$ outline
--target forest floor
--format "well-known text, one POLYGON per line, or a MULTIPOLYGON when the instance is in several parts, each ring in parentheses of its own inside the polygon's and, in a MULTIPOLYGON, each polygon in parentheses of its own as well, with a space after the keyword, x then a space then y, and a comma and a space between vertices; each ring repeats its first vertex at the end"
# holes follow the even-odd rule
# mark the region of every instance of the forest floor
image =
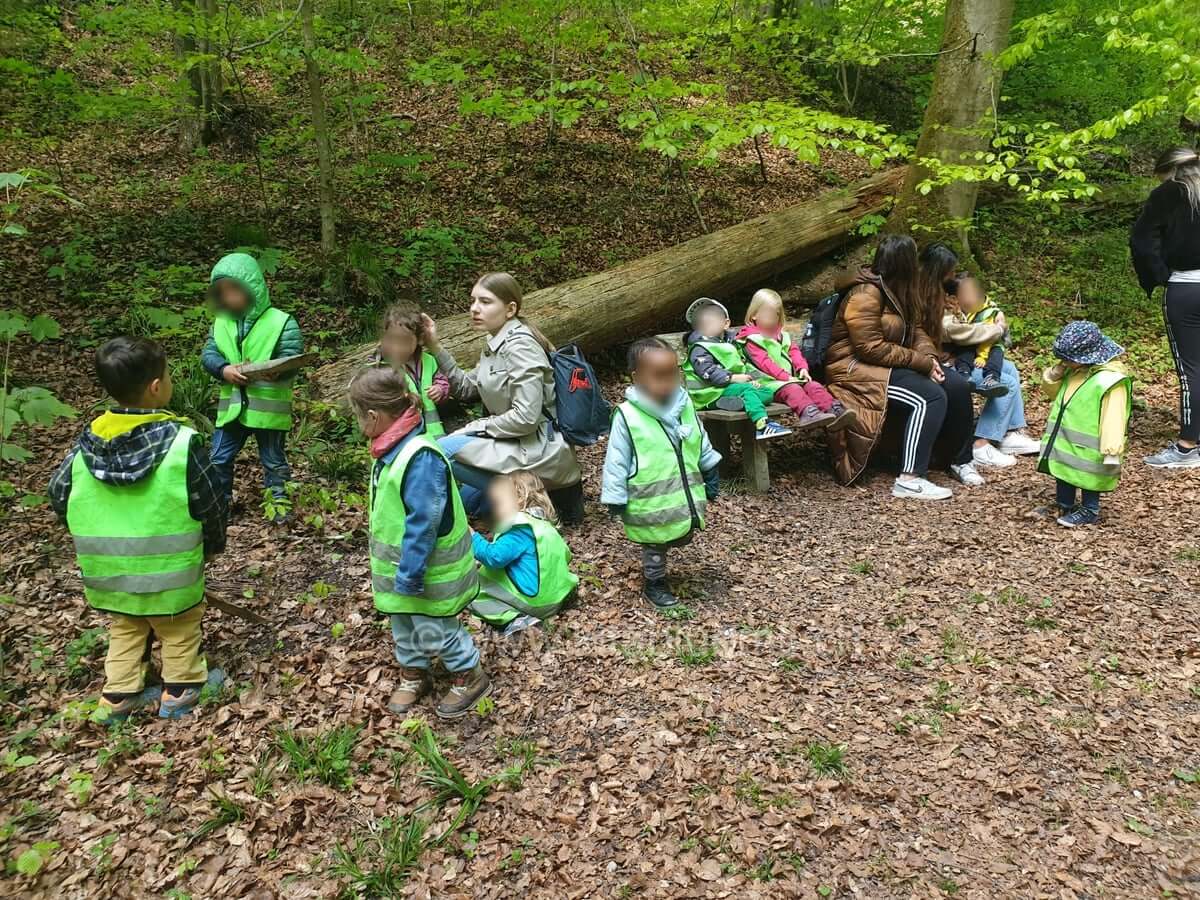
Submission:
MULTIPOLYGON (((3 539, 8 588, 20 603, 5 608, 4 711, 9 728, 0 819, 9 858, 41 842, 55 843, 37 880, 11 875, 0 891, 20 896, 334 896, 355 866, 369 873, 412 863, 406 891, 415 896, 1000 896, 1171 897, 1200 890, 1200 650, 1196 630, 1200 549, 1193 526, 1198 484, 1191 474, 1161 475, 1132 462, 1098 529, 1070 533, 1023 515, 1050 495, 1028 459, 942 506, 914 508, 888 496, 890 475, 880 469, 850 489, 832 483, 823 445, 789 440, 772 444, 773 494, 755 497, 729 482, 706 531, 670 562, 688 613, 666 620, 640 599, 637 554, 597 504, 568 536, 582 580, 578 606, 516 640, 479 633, 495 703, 456 724, 438 722, 427 703, 414 718, 429 725, 445 756, 472 784, 508 772, 446 841, 410 859, 400 819, 415 812, 440 836, 463 805, 453 796, 431 805, 430 760, 412 749, 422 731, 383 709, 397 669, 368 591, 362 501, 343 493, 315 520, 270 529, 257 515, 257 466, 244 457, 228 551, 210 568, 211 587, 267 616, 270 628, 209 612, 205 646, 233 681, 190 721, 168 724, 151 718, 111 734, 84 720, 101 682, 104 618, 83 606, 68 540, 47 511, 11 513, 3 539), (306 745, 287 748, 291 728, 306 745)), ((1133 459, 1157 447, 1170 430, 1170 385, 1150 385, 1133 423, 1133 459)), ((581 452, 589 485, 597 484, 601 447, 581 452)), ((55 428, 52 441, 65 448, 75 425, 55 428)), ((299 478, 322 484, 298 457, 299 478)))
MULTIPOLYGON (((1122 216, 995 212, 979 246, 1022 344, 1016 356, 1030 382, 1067 307, 1095 318, 1127 342, 1139 382, 1128 470, 1098 529, 1072 532, 1024 516, 1051 493, 1028 459, 942 506, 916 508, 891 499, 884 468, 849 489, 833 484, 824 445, 810 437, 772 443, 773 493, 756 497, 730 480, 705 532, 670 561, 687 612, 668 620, 640 600, 637 553, 596 503, 568 537, 582 581, 577 606, 517 640, 479 633, 495 699, 459 723, 437 722, 428 704, 407 724, 382 708, 396 674, 387 629, 373 612, 367 583, 362 443, 328 412, 306 407, 292 440, 297 512, 286 528, 264 525, 253 454, 241 459, 228 551, 210 567, 210 589, 266 615, 269 628, 210 612, 205 646, 232 681, 188 722, 141 721, 111 733, 86 720, 101 686, 105 619, 83 604, 68 538, 46 507, 4 511, 0 763, 0 894, 14 896, 329 897, 352 885, 369 895, 587 897, 1175 896, 1200 893, 1200 618, 1196 475, 1153 473, 1136 461, 1170 437, 1176 395, 1159 323, 1128 275, 1122 216)), ((125 154, 116 139, 79 145, 65 162, 88 206, 70 213, 38 208, 30 223, 34 252, 5 264, 7 283, 25 313, 49 312, 63 324, 64 340, 14 344, 14 378, 52 387, 82 418, 30 432, 19 487, 37 492, 100 399, 90 376, 90 351, 105 335, 150 321, 131 315, 141 307, 196 308, 208 264, 235 240, 230 210, 254 208, 253 180, 220 173, 246 159, 218 148, 198 179, 151 140, 125 154)), ((479 230, 455 265, 438 273, 437 298, 462 297, 470 273, 516 259, 531 283, 546 284, 695 236, 689 201, 661 166, 613 135, 578 135, 552 152, 531 141, 516 156, 455 161, 455 132, 430 136, 437 98, 402 97, 426 174, 387 221, 349 217, 349 233, 385 232, 393 220, 479 230)), ((303 234, 286 247, 273 285, 283 306, 302 311, 310 340, 332 352, 375 314, 321 302, 308 269, 316 228, 305 184, 271 184, 275 234, 303 234)), ((860 173, 856 161, 832 159, 817 168, 779 163, 764 187, 749 159, 730 176, 696 174, 714 227, 787 204, 860 173)), ((204 322, 190 318, 163 333, 180 367, 194 357, 204 322)), ((592 502, 604 445, 581 452, 592 502)), ((1046 409, 1029 388, 1034 434, 1046 409)))

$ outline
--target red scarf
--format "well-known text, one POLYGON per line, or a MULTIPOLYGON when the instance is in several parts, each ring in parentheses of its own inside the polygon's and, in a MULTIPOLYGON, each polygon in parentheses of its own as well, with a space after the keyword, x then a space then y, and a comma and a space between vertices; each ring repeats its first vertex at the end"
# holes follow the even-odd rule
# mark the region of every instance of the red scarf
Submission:
POLYGON ((372 457, 377 459, 385 455, 421 423, 421 411, 416 407, 410 407, 383 432, 372 439, 370 449, 372 457))

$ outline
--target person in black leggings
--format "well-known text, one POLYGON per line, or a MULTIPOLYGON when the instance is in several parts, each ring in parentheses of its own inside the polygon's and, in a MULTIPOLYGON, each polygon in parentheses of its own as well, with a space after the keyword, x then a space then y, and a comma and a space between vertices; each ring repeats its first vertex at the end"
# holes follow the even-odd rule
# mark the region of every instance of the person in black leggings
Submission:
POLYGON ((974 428, 974 417, 970 383, 953 369, 943 368, 944 381, 939 383, 928 375, 906 368, 893 368, 890 373, 888 388, 888 412, 904 418, 905 423, 901 446, 900 471, 924 479, 927 475, 935 445, 944 459, 950 458, 953 475, 963 481, 962 468, 972 462, 972 439, 974 428))
POLYGON ((1188 148, 1176 148, 1159 155, 1154 171, 1163 182, 1151 192, 1131 233, 1130 244, 1133 262, 1140 283, 1149 297, 1157 286, 1164 285, 1163 310, 1166 330, 1180 385, 1179 437, 1160 452, 1145 458, 1145 464, 1159 468, 1200 468, 1200 154, 1188 148))

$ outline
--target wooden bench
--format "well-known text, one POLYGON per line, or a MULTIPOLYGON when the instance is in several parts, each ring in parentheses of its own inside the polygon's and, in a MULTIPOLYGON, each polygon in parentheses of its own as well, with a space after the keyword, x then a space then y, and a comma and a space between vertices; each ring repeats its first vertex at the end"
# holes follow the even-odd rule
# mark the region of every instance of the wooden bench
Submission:
MULTIPOLYGON (((704 422, 710 441, 727 463, 731 458, 731 439, 736 434, 740 440, 742 473, 750 490, 760 493, 768 493, 770 486, 769 464, 765 443, 757 440, 754 425, 744 412, 710 408, 698 411, 699 418, 704 422)), ((656 335, 676 350, 681 367, 686 360, 686 332, 656 335)), ((791 413, 785 404, 771 403, 766 408, 769 416, 775 417, 791 413)), ((794 326, 788 329, 794 341, 798 341, 800 337, 794 326)))

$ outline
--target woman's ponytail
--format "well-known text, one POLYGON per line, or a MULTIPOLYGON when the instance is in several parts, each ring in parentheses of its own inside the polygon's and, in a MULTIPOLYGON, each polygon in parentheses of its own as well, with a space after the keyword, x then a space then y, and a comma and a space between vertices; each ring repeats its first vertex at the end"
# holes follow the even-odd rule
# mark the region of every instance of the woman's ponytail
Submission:
POLYGON ((1194 216, 1200 215, 1200 152, 1186 147, 1176 147, 1165 151, 1155 160, 1154 173, 1166 180, 1174 181, 1182 186, 1194 216))

